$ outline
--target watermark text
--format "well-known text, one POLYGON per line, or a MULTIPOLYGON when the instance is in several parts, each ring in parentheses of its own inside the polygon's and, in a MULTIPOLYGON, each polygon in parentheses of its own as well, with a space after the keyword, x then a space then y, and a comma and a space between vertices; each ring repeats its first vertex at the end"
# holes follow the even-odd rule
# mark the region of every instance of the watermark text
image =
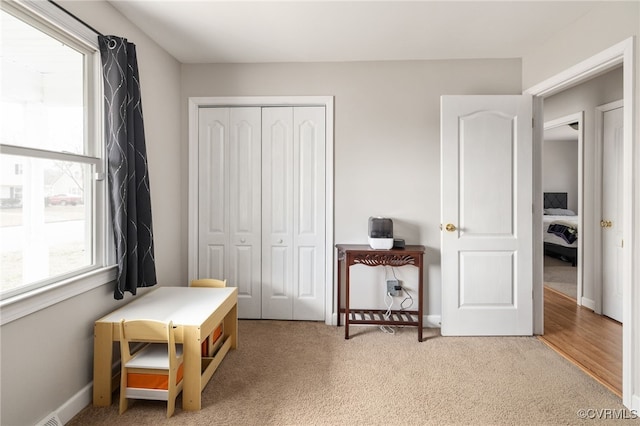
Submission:
POLYGON ((597 409, 587 408, 585 409, 579 409, 576 414, 580 419, 603 420, 615 420, 636 419, 640 418, 640 414, 635 410, 629 410, 624 408, 620 409, 603 408, 597 409))

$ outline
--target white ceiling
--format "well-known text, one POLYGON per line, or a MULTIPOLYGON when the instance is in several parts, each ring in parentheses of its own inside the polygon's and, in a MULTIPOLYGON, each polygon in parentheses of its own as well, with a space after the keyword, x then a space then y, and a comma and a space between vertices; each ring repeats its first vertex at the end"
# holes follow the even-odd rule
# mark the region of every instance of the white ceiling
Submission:
POLYGON ((110 3, 182 63, 248 63, 271 62, 362 61, 478 58, 515 58, 524 56, 528 50, 552 38, 569 24, 595 8, 599 2, 589 1, 424 1, 267 1, 228 1, 210 0, 188 1, 144 0, 110 0, 110 3))

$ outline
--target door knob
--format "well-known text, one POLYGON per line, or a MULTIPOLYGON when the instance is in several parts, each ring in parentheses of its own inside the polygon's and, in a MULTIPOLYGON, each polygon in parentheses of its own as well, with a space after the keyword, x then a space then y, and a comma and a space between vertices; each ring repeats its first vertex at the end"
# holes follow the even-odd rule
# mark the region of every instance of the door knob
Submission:
POLYGON ((246 241, 246 239, 245 238, 241 238, 240 241, 241 243, 245 243, 246 241))
POLYGON ((280 238, 278 241, 278 244, 282 244, 283 242, 282 238, 281 240, 280 238))
POLYGON ((445 229, 449 232, 453 232, 457 229, 456 226, 450 223, 446 225, 445 229))
POLYGON ((612 222, 610 221, 601 220, 600 225, 604 228, 608 228, 612 227, 612 222))

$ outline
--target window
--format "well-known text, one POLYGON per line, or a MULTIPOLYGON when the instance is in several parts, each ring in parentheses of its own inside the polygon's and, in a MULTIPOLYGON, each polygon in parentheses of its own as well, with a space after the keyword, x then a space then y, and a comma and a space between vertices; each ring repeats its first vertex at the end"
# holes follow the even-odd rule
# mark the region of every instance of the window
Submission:
POLYGON ((106 234, 106 209, 103 144, 101 135, 99 69, 100 61, 96 35, 78 31, 78 23, 65 16, 49 2, 2 2, 0 13, 0 55, 2 74, 0 90, 1 113, 0 144, 0 300, 7 300, 32 291, 77 280, 107 266, 106 234))

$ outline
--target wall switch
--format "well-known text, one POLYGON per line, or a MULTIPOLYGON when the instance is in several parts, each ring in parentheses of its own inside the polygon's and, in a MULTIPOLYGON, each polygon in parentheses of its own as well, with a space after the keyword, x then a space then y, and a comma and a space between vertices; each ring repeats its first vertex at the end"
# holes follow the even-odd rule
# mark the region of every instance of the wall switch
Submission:
POLYGON ((399 296, 400 294, 400 290, 396 288, 400 287, 400 283, 398 280, 392 279, 394 280, 387 280, 387 293, 391 295, 392 296, 399 296))

